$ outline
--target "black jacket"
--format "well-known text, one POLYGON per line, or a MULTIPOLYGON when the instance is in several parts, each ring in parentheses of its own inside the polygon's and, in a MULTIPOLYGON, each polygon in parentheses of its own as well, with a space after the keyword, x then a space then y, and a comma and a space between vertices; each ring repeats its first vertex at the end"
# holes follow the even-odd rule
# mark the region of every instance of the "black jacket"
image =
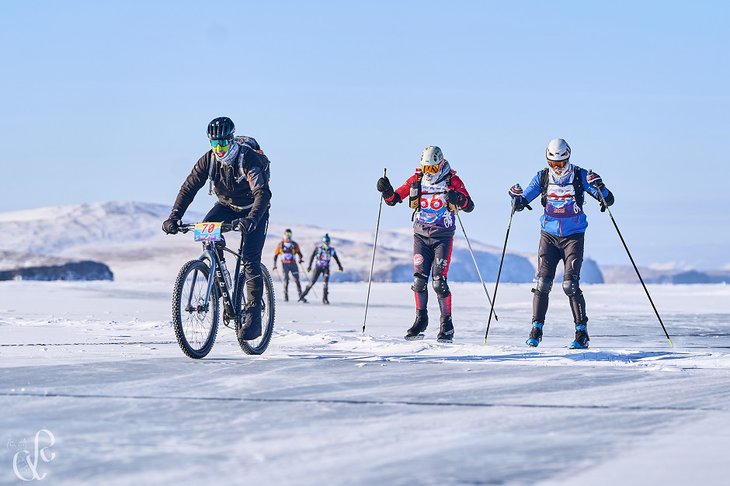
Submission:
MULTIPOLYGON (((246 144, 237 142, 239 146, 239 153, 235 161, 230 165, 224 164, 215 157, 212 150, 203 155, 196 163, 191 172, 181 187, 173 207, 171 217, 181 218, 193 200, 198 191, 204 186, 210 176, 212 183, 213 189, 220 202, 240 212, 248 209, 248 216, 254 218, 257 223, 270 205, 271 193, 269 186, 269 160, 262 152, 246 144)), ((258 147, 254 140, 254 147, 258 147)))

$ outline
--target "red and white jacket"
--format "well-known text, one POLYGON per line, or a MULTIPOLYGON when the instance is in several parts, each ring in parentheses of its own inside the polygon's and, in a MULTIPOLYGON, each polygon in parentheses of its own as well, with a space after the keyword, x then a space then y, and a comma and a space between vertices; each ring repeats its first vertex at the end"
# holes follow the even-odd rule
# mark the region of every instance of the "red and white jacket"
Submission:
POLYGON ((456 171, 450 169, 446 160, 440 176, 430 177, 424 176, 420 168, 399 187, 394 192, 390 197, 385 199, 385 203, 392 206, 420 193, 419 207, 415 210, 414 219, 414 231, 425 236, 434 236, 438 234, 453 233, 456 228, 456 221, 455 208, 447 203, 447 195, 450 190, 456 191, 466 196, 466 204, 459 209, 469 213, 474 208, 474 204, 462 180, 456 175, 456 171))

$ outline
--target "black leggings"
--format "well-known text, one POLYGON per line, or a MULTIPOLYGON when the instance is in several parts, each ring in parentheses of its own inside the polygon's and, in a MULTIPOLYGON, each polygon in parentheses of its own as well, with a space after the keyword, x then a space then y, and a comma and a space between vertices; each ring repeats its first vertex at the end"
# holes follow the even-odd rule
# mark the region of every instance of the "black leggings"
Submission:
POLYGON ((587 322, 585 298, 579 287, 580 273, 582 265, 584 252, 584 233, 573 234, 566 237, 559 237, 542 231, 541 235, 538 253, 537 286, 533 291, 533 320, 544 324, 549 302, 549 295, 555 275, 558 263, 562 260, 565 266, 563 284, 563 290, 568 296, 575 324, 583 324, 587 322))

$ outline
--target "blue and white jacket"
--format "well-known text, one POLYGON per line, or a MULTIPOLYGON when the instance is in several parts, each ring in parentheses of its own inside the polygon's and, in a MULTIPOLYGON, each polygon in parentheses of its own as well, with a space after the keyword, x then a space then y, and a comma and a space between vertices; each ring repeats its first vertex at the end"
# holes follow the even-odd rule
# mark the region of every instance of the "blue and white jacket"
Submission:
MULTIPOLYGON (((599 190, 586 181, 588 171, 572 164, 559 178, 548 169, 548 181, 544 211, 540 219, 542 230, 550 234, 561 237, 586 232, 588 222, 580 201, 576 201, 575 186, 573 181, 574 177, 579 177, 584 193, 588 193, 595 199, 600 201, 599 190)), ((522 194, 529 203, 542 195, 542 169, 533 178, 522 194)), ((609 206, 613 203, 613 195, 604 185, 601 192, 609 206)))

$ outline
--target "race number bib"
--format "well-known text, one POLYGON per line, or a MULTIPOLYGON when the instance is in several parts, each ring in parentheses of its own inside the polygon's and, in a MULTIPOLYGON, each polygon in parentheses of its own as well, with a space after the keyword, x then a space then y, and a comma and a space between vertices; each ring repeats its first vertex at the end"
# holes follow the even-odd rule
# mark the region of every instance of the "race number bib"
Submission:
POLYGON ((219 222, 215 223, 197 223, 194 228, 194 241, 220 241, 222 238, 221 233, 221 229, 222 223, 219 222))

